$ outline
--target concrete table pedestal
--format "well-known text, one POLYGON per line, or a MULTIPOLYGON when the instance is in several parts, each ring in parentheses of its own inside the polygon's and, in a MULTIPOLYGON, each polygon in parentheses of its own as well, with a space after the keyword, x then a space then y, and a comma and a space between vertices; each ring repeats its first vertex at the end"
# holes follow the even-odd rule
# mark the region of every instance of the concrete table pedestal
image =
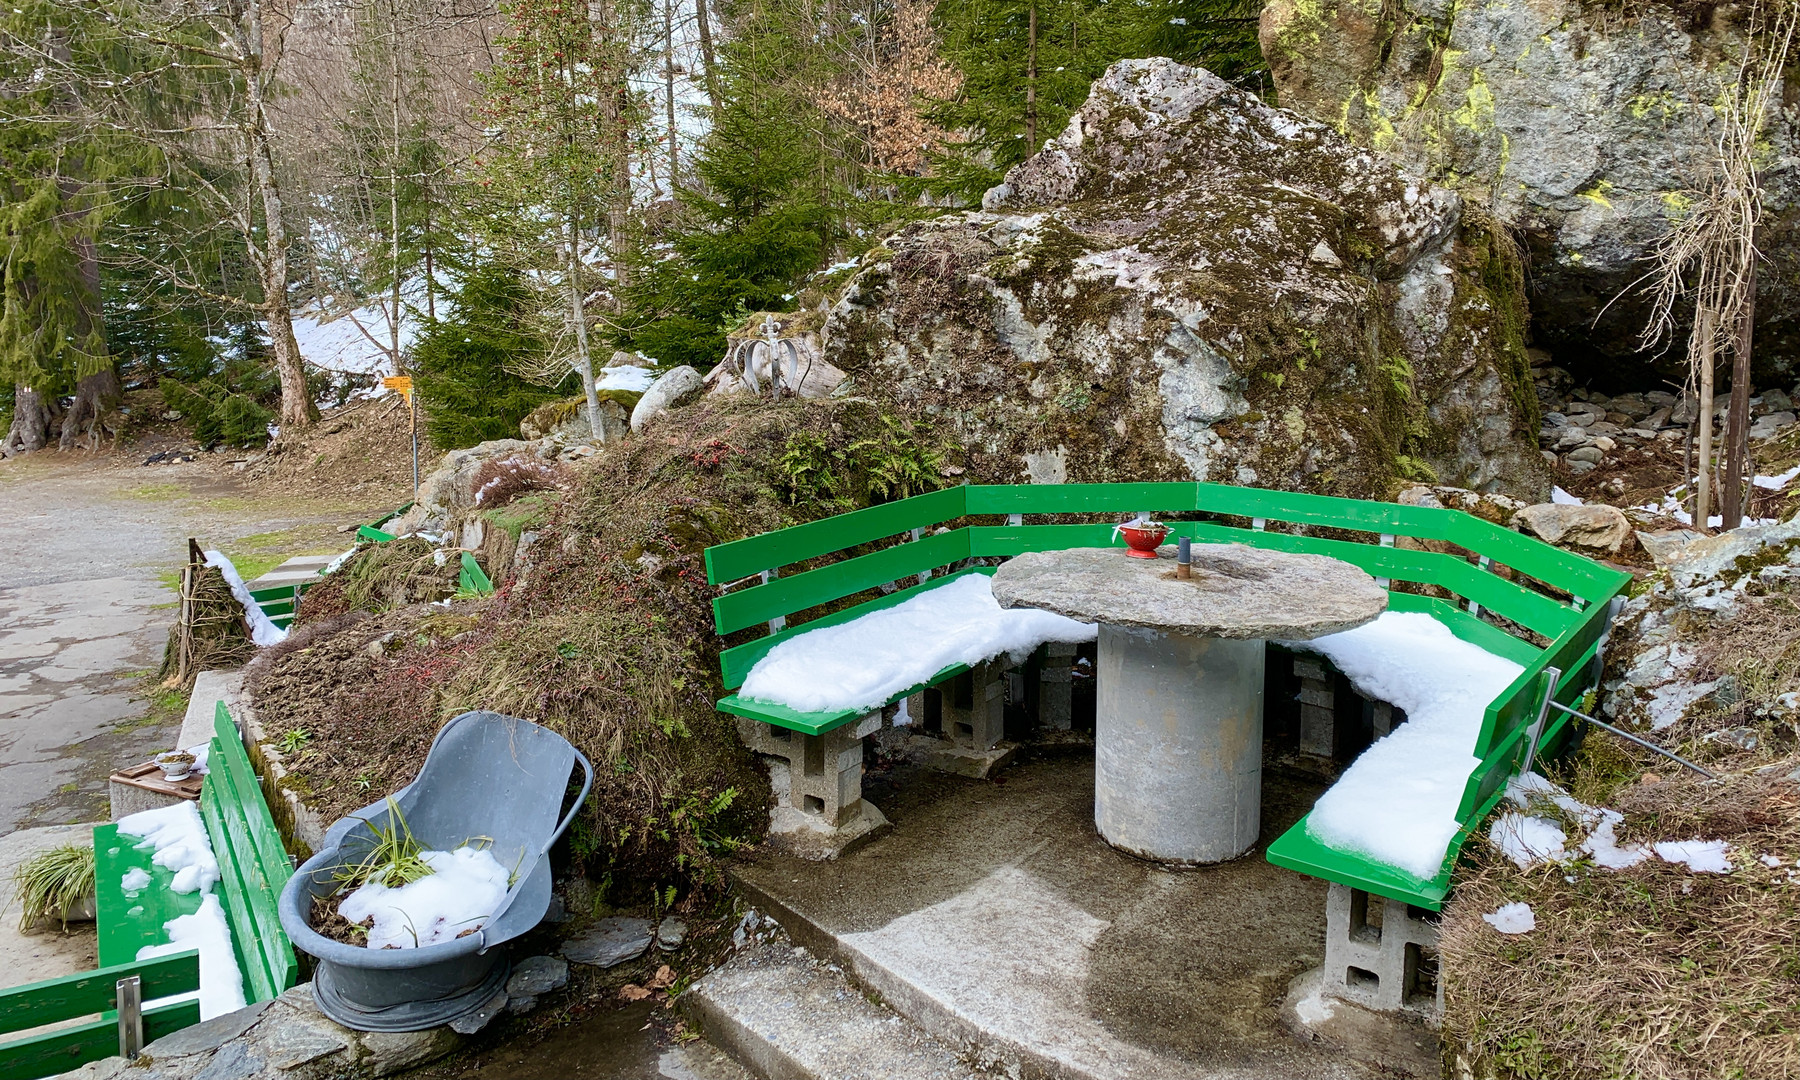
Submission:
POLYGON ((1080 549, 1023 554, 1002 565, 993 578, 993 593, 1002 607, 1037 607, 1098 625, 1095 822, 1102 837, 1115 847, 1141 857, 1181 864, 1213 863, 1234 858, 1253 848, 1260 830, 1264 650, 1267 639, 1302 640, 1353 628, 1375 619, 1386 607, 1387 591, 1353 565, 1321 556, 1215 544, 1193 546, 1193 576, 1179 578, 1171 546, 1153 560, 1127 558, 1121 549, 1080 549))

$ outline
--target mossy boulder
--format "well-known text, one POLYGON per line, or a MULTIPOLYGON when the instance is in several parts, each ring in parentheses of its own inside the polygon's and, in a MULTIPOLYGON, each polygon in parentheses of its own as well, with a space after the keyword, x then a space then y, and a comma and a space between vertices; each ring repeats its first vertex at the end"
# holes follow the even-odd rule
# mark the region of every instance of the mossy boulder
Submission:
MULTIPOLYGON (((1578 0, 1391 0, 1271 0, 1261 15, 1261 40, 1283 105, 1395 159, 1417 175, 1453 188, 1518 234, 1528 252, 1533 334, 1566 368, 1605 380, 1643 385, 1655 366, 1663 376, 1685 377, 1685 325, 1674 329, 1675 348, 1659 353, 1641 347, 1650 304, 1638 284, 1659 241, 1691 204, 1690 190, 1706 186, 1721 127, 1715 108, 1737 77, 1746 42, 1747 5, 1582 2, 1578 0)), ((1759 276, 1756 354, 1760 374, 1793 371, 1800 351, 1800 148, 1800 131, 1791 102, 1770 116, 1760 177, 1767 201, 1758 244, 1769 261, 1759 276)))
POLYGON ((1062 134, 988 193, 982 209, 909 225, 870 255, 827 321, 826 359, 849 374, 849 390, 942 420, 967 445, 974 474, 985 480, 1203 479, 1387 498, 1405 481, 1437 481, 1540 498, 1548 489, 1535 441, 1537 419, 1523 340, 1523 286, 1518 254, 1502 233, 1448 190, 1415 182, 1383 159, 1321 125, 1268 106, 1203 70, 1155 58, 1115 64, 1062 134))

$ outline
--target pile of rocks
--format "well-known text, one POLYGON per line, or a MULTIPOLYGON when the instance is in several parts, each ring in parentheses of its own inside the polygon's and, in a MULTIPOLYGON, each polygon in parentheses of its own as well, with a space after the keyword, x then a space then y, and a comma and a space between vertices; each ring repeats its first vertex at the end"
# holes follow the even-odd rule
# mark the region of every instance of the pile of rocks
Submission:
MULTIPOLYGON (((1695 395, 1677 395, 1666 391, 1632 392, 1611 396, 1581 388, 1571 388, 1568 372, 1547 364, 1536 369, 1538 395, 1544 410, 1539 436, 1541 450, 1550 465, 1563 464, 1573 473, 1582 474, 1616 461, 1623 450, 1659 443, 1679 448, 1700 410, 1695 395)), ((1752 442, 1770 438, 1797 421, 1793 396, 1779 389, 1770 389, 1750 399, 1752 442)), ((1721 395, 1715 403, 1715 423, 1721 436, 1729 413, 1728 399, 1721 395)))

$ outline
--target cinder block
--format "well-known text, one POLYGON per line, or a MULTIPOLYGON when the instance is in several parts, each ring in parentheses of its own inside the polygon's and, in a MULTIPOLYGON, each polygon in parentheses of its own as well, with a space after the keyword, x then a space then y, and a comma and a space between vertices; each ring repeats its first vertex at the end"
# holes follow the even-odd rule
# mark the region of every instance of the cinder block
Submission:
POLYGON ((957 749, 983 753, 993 750, 1004 736, 1004 711, 1005 675, 1009 662, 1003 657, 986 662, 955 678, 944 687, 942 733, 957 749))
POLYGON ((858 721, 819 735, 810 735, 746 718, 738 718, 739 735, 752 752, 782 759, 788 765, 789 781, 785 805, 819 820, 825 826, 835 828, 859 816, 862 811, 863 739, 881 727, 881 713, 873 712, 858 721))
POLYGON ((1373 1009, 1389 1011, 1406 1010, 1431 1015, 1442 1011, 1442 985, 1437 973, 1438 921, 1435 915, 1400 901, 1330 882, 1327 897, 1327 924, 1323 987, 1328 993, 1373 1009))
POLYGON ((1045 655, 1040 673, 1039 710, 1039 724, 1043 729, 1065 731, 1072 729, 1072 669, 1076 651, 1075 644, 1052 642, 1045 645, 1045 655))

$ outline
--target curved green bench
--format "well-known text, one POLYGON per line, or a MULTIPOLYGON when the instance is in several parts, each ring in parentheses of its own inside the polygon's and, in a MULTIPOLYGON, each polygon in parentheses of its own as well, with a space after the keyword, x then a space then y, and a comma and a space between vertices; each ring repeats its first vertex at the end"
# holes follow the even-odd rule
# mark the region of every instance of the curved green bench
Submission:
MULTIPOLYGON (((971 559, 1077 547, 1123 546, 1112 534, 1118 513, 1209 515, 1203 520, 1171 521, 1172 536, 1327 555, 1355 564, 1389 585, 1391 610, 1427 613, 1463 639, 1524 666, 1522 674, 1488 706, 1457 818, 1464 825, 1432 880, 1424 880, 1361 855, 1329 848, 1308 835, 1304 819, 1269 846, 1266 858, 1277 865, 1433 911, 1441 908, 1460 846, 1530 756, 1562 739, 1568 716, 1543 716, 1546 692, 1571 705, 1597 678, 1594 666, 1628 575, 1460 511, 1192 482, 1047 485, 964 485, 720 545, 705 550, 709 581, 723 590, 713 602, 716 631, 728 641, 720 660, 724 687, 735 691, 758 660, 783 640, 893 605, 950 580, 944 568, 971 559), (1455 545, 1468 556, 1394 546, 1400 536, 1455 545), (1339 531, 1343 539, 1269 531, 1272 522, 1339 531), (1028 515, 1109 515, 1104 521, 1029 523, 1028 515), (1399 590, 1406 583, 1441 587, 1456 599, 1446 600, 1399 590), (1534 589, 1498 573, 1502 567, 1541 585, 1534 589), (882 585, 908 583, 882 594, 882 585)), ((731 693, 717 703, 727 713, 810 736, 829 732, 858 719, 857 712, 805 713, 731 693)), ((936 685, 965 671, 960 665, 941 672, 925 685, 936 685)), ((992 573, 992 567, 974 566, 957 573, 992 573)))

